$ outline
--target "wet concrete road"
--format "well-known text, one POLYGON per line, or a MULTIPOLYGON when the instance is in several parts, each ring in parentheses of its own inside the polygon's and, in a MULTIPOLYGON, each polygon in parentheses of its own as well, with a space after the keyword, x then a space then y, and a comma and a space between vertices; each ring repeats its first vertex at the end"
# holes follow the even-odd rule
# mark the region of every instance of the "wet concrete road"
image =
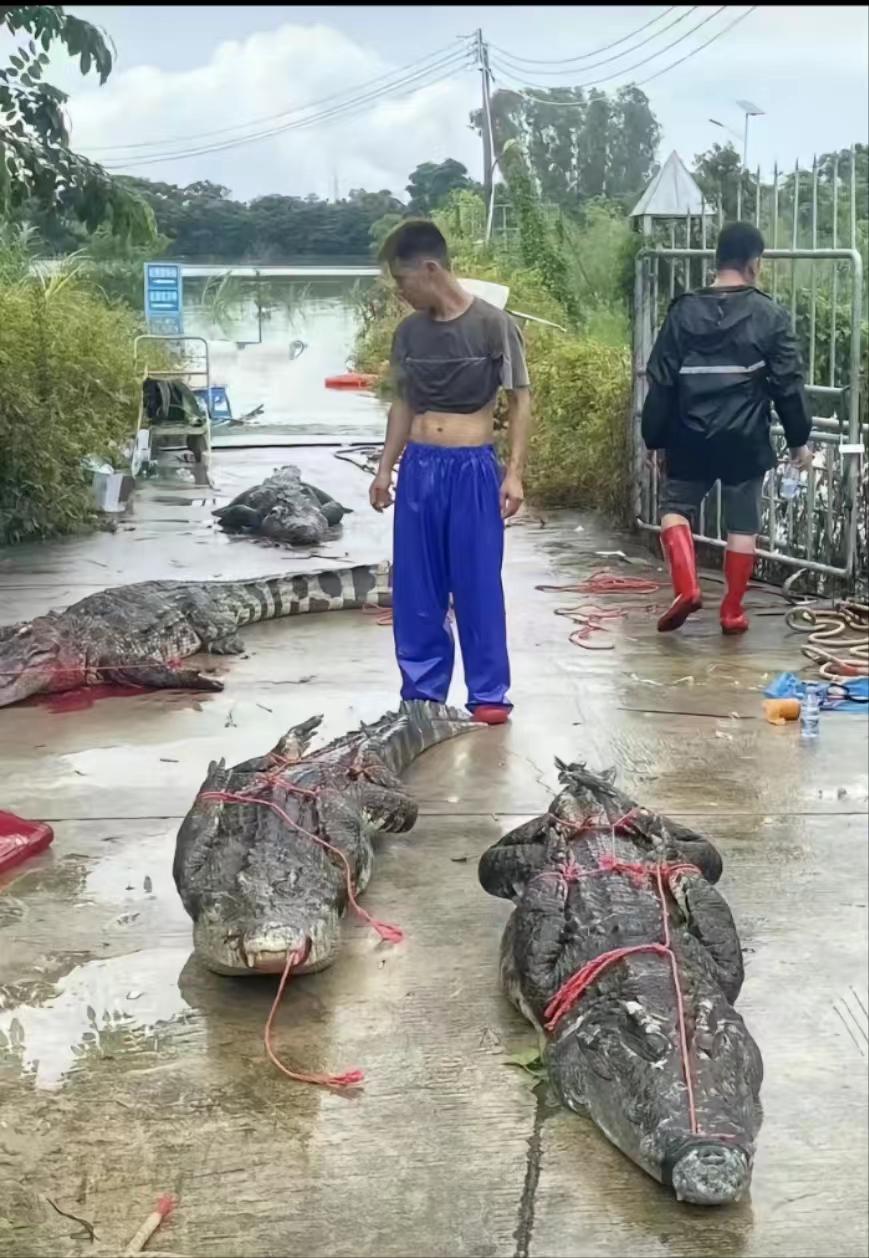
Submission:
MULTIPOLYGON (((801 746, 796 727, 773 728, 760 719, 760 690, 769 674, 799 665, 799 641, 775 617, 757 618, 747 639, 721 640, 713 608, 681 634, 662 639, 642 609, 614 630, 616 650, 592 652, 569 644, 570 623, 553 610, 590 599, 535 591, 535 585, 576 582, 607 561, 634 575, 649 569, 598 557, 600 549, 643 553, 584 519, 565 517, 509 529, 507 575, 517 712, 511 726, 433 750, 408 775, 422 814, 411 835, 381 840, 366 909, 406 928, 406 943, 384 946, 347 920, 344 951, 331 971, 292 982, 278 1020, 277 1046, 290 1062, 319 1071, 364 1067, 368 1085, 354 1100, 285 1081, 265 1061, 261 1034, 275 984, 215 978, 191 960, 190 927, 170 880, 174 835, 213 757, 235 760, 267 749, 290 723, 324 711, 328 737, 395 703, 391 632, 360 613, 315 616, 248 629, 248 656, 219 663, 227 684, 222 695, 143 694, 61 711, 42 706, 0 710, 0 806, 53 822, 55 846, 0 885, 0 1255, 118 1254, 163 1191, 176 1194, 180 1207, 150 1247, 180 1255, 442 1255, 481 1258, 629 1255, 859 1256, 866 1253, 867 722, 862 717, 825 716, 817 746, 801 746), (554 786, 553 756, 617 766, 626 790, 710 833, 726 857, 722 885, 746 947, 747 979, 739 1005, 765 1057, 764 1110, 751 1202, 707 1213, 680 1206, 614 1151, 588 1122, 538 1100, 504 1056, 533 1042, 527 1026, 499 994, 498 938, 509 907, 478 888, 476 858, 503 831, 546 806, 554 786), (55 1209, 87 1221, 96 1236, 55 1209)), ((388 554, 389 524, 364 508, 366 477, 322 450, 296 452, 306 475, 355 508, 340 538, 310 560, 215 532, 201 490, 163 485, 139 492, 131 521, 116 534, 0 553, 0 622, 32 616, 106 585, 148 577, 219 577, 378 559, 388 554)), ((217 456, 221 500, 292 455, 259 449, 217 456)))

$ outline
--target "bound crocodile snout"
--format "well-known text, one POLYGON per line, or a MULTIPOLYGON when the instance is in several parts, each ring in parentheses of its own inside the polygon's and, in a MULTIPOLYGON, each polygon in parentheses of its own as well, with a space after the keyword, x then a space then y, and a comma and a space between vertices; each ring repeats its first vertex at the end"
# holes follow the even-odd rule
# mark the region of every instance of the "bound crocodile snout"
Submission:
POLYGON ((725 1144, 710 1143, 694 1147, 685 1152, 674 1165, 672 1175, 673 1189, 678 1200, 704 1206, 727 1204, 738 1201, 747 1190, 750 1182, 750 1168, 746 1157, 742 1150, 725 1144))

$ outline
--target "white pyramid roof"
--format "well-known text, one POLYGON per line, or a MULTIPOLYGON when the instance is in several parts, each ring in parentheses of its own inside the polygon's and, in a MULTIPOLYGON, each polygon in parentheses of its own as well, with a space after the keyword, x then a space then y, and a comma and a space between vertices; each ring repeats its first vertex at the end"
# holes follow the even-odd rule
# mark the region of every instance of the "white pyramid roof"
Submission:
MULTIPOLYGON (((658 218, 683 217, 687 214, 698 216, 704 211, 704 201, 702 191, 677 153, 673 150, 660 170, 647 187, 631 213, 631 217, 654 217, 658 218)), ((708 203, 705 208, 706 213, 711 212, 708 203)))

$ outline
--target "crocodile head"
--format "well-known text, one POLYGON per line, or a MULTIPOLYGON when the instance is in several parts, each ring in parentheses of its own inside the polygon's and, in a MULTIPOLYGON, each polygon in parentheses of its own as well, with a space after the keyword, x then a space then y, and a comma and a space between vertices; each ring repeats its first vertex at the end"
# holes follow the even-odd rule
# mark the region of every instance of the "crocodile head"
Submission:
POLYGON ((39 693, 71 688, 82 678, 83 669, 81 657, 71 658, 55 616, 50 614, 28 622, 0 629, 0 707, 13 704, 39 693))
POLYGON ((657 957, 648 965, 645 985, 635 979, 621 992, 588 994, 565 1018, 545 1050, 551 1083, 565 1106, 588 1114, 620 1150, 660 1182, 671 1186, 678 1200, 704 1206, 732 1203, 744 1196, 750 1184, 755 1137, 760 1124, 759 1091, 762 1072, 760 1053, 741 1019, 716 986, 692 966, 682 979, 689 984, 696 1014, 690 1060, 692 1091, 689 1101, 672 984, 666 965, 657 957), (692 1101, 697 1121, 690 1121, 692 1101))
POLYGON ((237 977, 261 974, 281 974, 291 956, 299 959, 293 967, 293 973, 312 973, 326 968, 335 960, 340 940, 340 915, 331 903, 301 904, 278 895, 264 895, 265 887, 261 886, 229 900, 217 897, 204 905, 194 923, 193 935, 194 949, 201 962, 215 973, 237 977))
MULTIPOLYGON (((262 757, 228 770, 223 762, 211 765, 201 791, 206 806, 193 807, 179 829, 173 874, 181 898, 194 923, 194 948, 201 962, 215 973, 237 976, 282 973, 290 956, 299 958, 293 972, 310 972, 325 968, 333 961, 339 947, 343 876, 324 850, 304 835, 305 823, 300 834, 269 808, 234 804, 218 807, 207 796, 231 793, 250 784, 251 776, 273 766, 274 757, 294 762, 304 755, 323 718, 316 716, 291 728, 277 743, 268 759, 262 757)), ((361 867, 357 883, 362 886, 371 870, 361 867)))

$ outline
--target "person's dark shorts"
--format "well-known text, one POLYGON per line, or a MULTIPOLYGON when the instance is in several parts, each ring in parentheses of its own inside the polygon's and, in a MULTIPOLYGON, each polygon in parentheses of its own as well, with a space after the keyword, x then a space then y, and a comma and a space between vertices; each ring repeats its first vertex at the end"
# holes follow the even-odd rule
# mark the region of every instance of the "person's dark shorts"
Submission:
MULTIPOLYGON (((763 477, 735 484, 722 484, 723 523, 726 531, 743 534, 759 534, 761 526, 761 501, 763 477)), ((659 502, 661 514, 680 514, 690 520, 693 527, 697 526, 700 506, 704 497, 714 487, 715 481, 693 481, 667 478, 664 483, 659 502)))

